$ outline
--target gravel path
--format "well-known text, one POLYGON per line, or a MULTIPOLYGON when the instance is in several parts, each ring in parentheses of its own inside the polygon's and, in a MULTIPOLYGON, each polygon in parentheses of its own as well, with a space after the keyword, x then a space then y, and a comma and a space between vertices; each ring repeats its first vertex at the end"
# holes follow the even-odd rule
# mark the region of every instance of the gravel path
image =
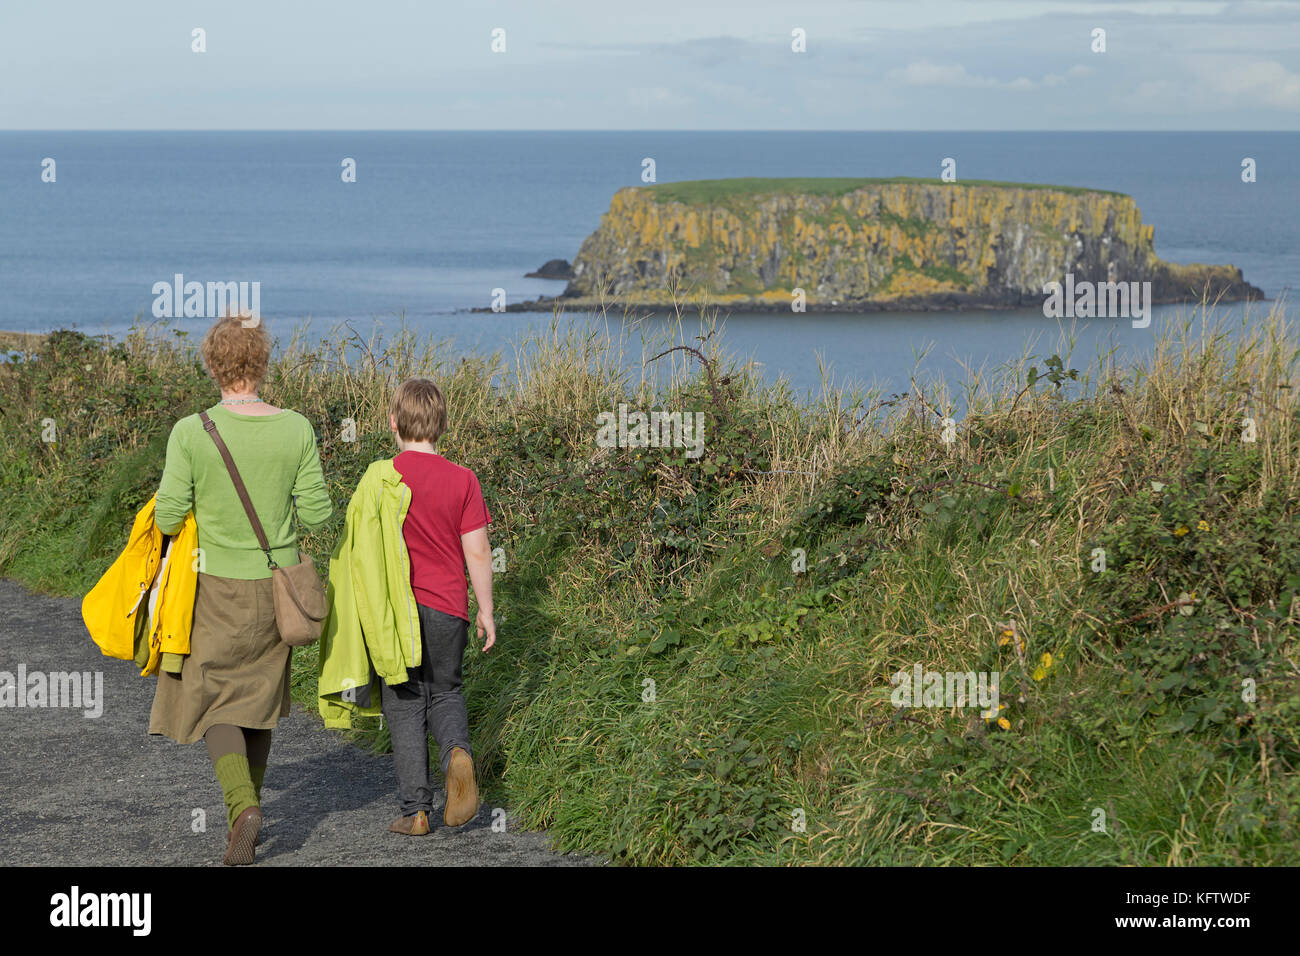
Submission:
MULTIPOLYGON (((80 672, 103 673, 102 716, 88 719, 78 707, 0 707, 0 863, 4 865, 220 865, 226 834, 225 807, 202 742, 185 747, 146 733, 155 679, 140 677, 133 663, 103 657, 84 628, 78 600, 35 595, 12 581, 0 580, 0 672, 80 672), (198 810, 206 813, 206 829, 194 833, 198 810)), ((297 705, 276 731, 262 799, 265 819, 259 865, 585 865, 601 861, 551 852, 545 834, 514 830, 492 831, 493 808, 485 805, 475 820, 456 831, 442 827, 440 790, 429 836, 413 838, 387 833, 387 824, 397 815, 396 784, 390 756, 372 756, 321 725, 318 718, 297 705)))

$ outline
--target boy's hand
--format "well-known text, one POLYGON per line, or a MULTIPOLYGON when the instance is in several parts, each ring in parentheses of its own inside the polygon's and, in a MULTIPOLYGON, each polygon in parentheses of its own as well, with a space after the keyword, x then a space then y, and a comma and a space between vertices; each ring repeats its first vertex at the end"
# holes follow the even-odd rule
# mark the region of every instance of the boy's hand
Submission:
POLYGON ((461 540, 470 581, 478 605, 477 618, 477 634, 479 638, 487 638, 481 650, 488 652, 495 643, 495 624, 492 613, 492 581, 493 577, 491 549, 485 526, 462 535, 461 540))
POLYGON ((487 636, 482 648, 482 652, 487 652, 495 645, 495 623, 491 613, 486 613, 480 608, 477 613, 477 636, 481 639, 487 636))

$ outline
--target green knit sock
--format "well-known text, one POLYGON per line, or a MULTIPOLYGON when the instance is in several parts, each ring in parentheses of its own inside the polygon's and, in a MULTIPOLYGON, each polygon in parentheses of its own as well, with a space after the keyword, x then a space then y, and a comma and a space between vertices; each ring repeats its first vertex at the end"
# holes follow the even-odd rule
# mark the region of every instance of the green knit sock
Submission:
POLYGON ((228 824, 232 829, 236 819, 248 808, 260 805, 251 775, 247 757, 240 753, 228 753, 219 758, 215 764, 216 775, 223 791, 223 796, 228 812, 228 824))
POLYGON ((266 771, 266 766, 254 766, 250 765, 250 773, 259 807, 260 803, 263 784, 266 771))

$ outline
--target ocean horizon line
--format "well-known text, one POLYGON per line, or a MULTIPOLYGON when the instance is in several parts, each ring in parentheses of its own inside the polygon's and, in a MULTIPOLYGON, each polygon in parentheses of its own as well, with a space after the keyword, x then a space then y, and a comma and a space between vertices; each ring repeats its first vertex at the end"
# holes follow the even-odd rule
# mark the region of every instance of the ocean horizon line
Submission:
POLYGON ((712 133, 721 135, 748 133, 801 135, 810 133, 909 134, 925 133, 1066 135, 1123 134, 1143 136, 1172 134, 1183 135, 1248 134, 1284 135, 1300 133, 1300 125, 1293 129, 1273 129, 1237 128, 1211 129, 1094 128, 1086 129, 1029 128, 999 129, 951 127, 945 128, 893 128, 887 129, 835 128, 794 129, 732 128, 661 128, 645 127, 561 128, 539 127, 517 128, 400 128, 385 127, 331 128, 262 127, 202 128, 191 127, 141 128, 94 127, 72 128, 56 127, 0 128, 0 133, 200 133, 213 134, 236 133, 541 133, 554 135, 571 133, 594 134, 659 133, 712 133))

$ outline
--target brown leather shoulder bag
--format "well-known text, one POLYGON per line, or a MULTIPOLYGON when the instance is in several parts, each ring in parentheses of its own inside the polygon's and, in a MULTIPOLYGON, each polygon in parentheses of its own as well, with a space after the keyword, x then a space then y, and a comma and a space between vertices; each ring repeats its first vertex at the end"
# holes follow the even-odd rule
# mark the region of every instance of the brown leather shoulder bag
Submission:
POLYGON ((319 640, 328 608, 325 592, 311 558, 300 549, 298 564, 287 568, 280 566, 274 561, 266 534, 257 516, 246 488, 230 453, 207 412, 202 410, 200 417, 204 427, 216 445, 226 465, 238 495, 249 519, 260 547, 266 554, 272 574, 276 622, 282 641, 292 647, 307 645, 319 640))

